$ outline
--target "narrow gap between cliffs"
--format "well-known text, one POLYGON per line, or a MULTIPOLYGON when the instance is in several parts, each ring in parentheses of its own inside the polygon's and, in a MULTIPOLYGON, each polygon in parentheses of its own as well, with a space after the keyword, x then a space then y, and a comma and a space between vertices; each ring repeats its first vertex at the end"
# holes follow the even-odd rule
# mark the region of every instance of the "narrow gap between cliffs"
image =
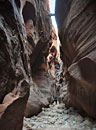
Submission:
MULTIPOLYGON (((62 70, 63 66, 62 60, 60 58, 60 42, 58 36, 58 32, 57 25, 55 19, 55 0, 49 0, 50 12, 51 13, 47 15, 52 18, 52 25, 51 30, 52 28, 52 33, 49 40, 41 39, 37 40, 38 36, 45 37, 42 27, 44 26, 40 17, 36 18, 36 14, 34 6, 30 2, 26 2, 22 12, 25 24, 26 31, 28 43, 27 43, 29 55, 30 55, 30 59, 33 83, 33 88, 36 93, 31 93, 33 94, 31 100, 30 98, 29 104, 30 104, 25 112, 24 124, 24 128, 27 128, 31 130, 33 129, 36 130, 53 130, 66 129, 77 128, 78 130, 78 127, 82 129, 83 130, 83 125, 82 123, 84 120, 86 125, 86 119, 85 119, 80 115, 78 111, 72 108, 68 108, 62 103, 67 97, 66 93, 67 91, 66 83, 64 75, 64 70, 62 70), (46 101, 46 96, 49 96, 50 91, 49 93, 50 82, 52 79, 53 84, 51 85, 52 89, 52 99, 48 97, 46 101), (45 97, 43 98, 42 99, 43 95, 39 95, 40 91, 44 93, 45 93, 45 97), (39 31, 37 35, 36 28, 38 25, 39 31), (38 85, 40 90, 36 89, 38 85), (40 23, 37 25, 36 20, 40 23), (33 104, 30 103, 32 100, 33 104), (38 101, 37 99, 36 95, 37 97, 38 95, 38 101), (46 86, 48 87, 46 89, 45 85, 46 86), (43 103, 46 102, 45 104, 43 103)), ((89 125, 87 129, 90 129, 89 125)))

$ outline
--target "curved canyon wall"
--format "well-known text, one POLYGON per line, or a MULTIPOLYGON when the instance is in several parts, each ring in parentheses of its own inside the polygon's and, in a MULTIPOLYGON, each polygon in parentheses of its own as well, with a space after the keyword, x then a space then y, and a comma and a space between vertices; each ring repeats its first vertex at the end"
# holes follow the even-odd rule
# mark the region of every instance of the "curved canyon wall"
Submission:
POLYGON ((23 1, 23 0, 21 1, 22 5, 22 12, 25 24, 27 37, 27 44, 26 42, 29 58, 29 60, 31 68, 31 76, 33 81, 31 86, 30 87, 30 94, 25 112, 25 116, 28 117, 35 115, 37 115, 42 109, 42 107, 48 107, 49 103, 53 102, 55 92, 55 88, 52 77, 49 75, 47 59, 49 52, 49 50, 52 45, 52 30, 51 19, 49 13, 49 5, 48 0, 43 1, 39 0, 40 1, 27 0, 23 1))
POLYGON ((3 0, 1 1, 0 2, 0 130, 21 130, 22 128, 24 115, 27 117, 38 114, 41 111, 42 107, 46 107, 50 104, 49 103, 53 101, 54 96, 53 94, 55 90, 51 79, 52 79, 48 72, 47 58, 51 44, 52 40, 52 35, 51 22, 49 12, 49 4, 47 0, 17 0, 19 1, 13 0, 3 0), (25 109, 26 106, 26 111, 25 109))
POLYGON ((84 111, 90 116, 96 118, 96 69, 96 47, 95 49, 96 43, 96 35, 95 31, 96 25, 96 14, 95 16, 96 8, 96 1, 94 0, 56 0, 56 18, 58 26, 60 40, 61 42, 61 57, 63 61, 64 65, 64 68, 65 78, 67 82, 66 86, 67 86, 68 93, 67 91, 67 97, 65 101, 66 105, 68 106, 72 106, 79 109, 84 111))
POLYGON ((1 1, 0 2, 0 129, 3 130, 9 130, 7 129, 14 130, 20 130, 22 129, 24 113, 25 109, 29 94, 29 74, 30 68, 28 68, 28 54, 25 41, 26 41, 26 36, 24 24, 22 16, 20 12, 20 1, 16 2, 12 0, 12 1, 6 0, 8 1, 3 0, 1 1))

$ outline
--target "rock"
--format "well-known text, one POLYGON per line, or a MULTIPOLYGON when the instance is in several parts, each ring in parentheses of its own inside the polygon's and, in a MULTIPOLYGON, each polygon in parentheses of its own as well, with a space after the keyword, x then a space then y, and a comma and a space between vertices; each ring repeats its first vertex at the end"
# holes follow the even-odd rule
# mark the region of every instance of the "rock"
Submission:
POLYGON ((28 54, 25 41, 26 41, 26 36, 24 24, 22 17, 21 10, 21 6, 20 1, 10 0, 12 1, 8 0, 7 1, 3 0, 4 1, 0 1, 0 130, 9 130, 7 129, 14 130, 21 130, 23 125, 23 121, 24 113, 29 94, 29 80, 30 80, 29 75, 30 69, 27 67, 30 66, 28 62, 28 54))
POLYGON ((65 104, 61 103, 60 105, 59 103, 58 109, 64 109, 65 108, 65 104))
POLYGON ((83 121, 83 117, 82 117, 78 115, 76 119, 77 123, 78 121, 81 122, 83 121))
POLYGON ((23 130, 27 130, 27 128, 23 127, 23 130))
POLYGON ((56 110, 57 113, 61 114, 65 111, 58 109, 60 110, 56 110))
MULTIPOLYGON (((5 3, 5 0, 1 0, 0 3, 0 130, 9 130, 7 129, 14 130, 21 130, 23 125, 23 121, 24 113, 25 111, 25 116, 28 117, 35 115, 37 115, 42 109, 42 107, 48 107, 49 103, 52 103, 56 92, 55 86, 53 84, 53 79, 48 73, 47 57, 49 52, 50 41, 52 41, 52 30, 51 19, 49 16, 49 9, 48 2, 47 0, 43 1, 42 0, 38 1, 28 0, 17 0, 19 1, 11 0, 7 0, 5 3), (30 89, 30 95, 29 92, 29 87, 30 89), (28 98, 29 95, 29 100, 28 98)), ((56 36, 54 32, 54 37, 56 42, 56 36)))
POLYGON ((12 92, 8 94, 5 96, 3 104, 0 105, 0 129, 5 130, 10 129, 14 130, 15 127, 16 129, 21 130, 22 128, 23 122, 21 121, 23 121, 25 106, 26 108, 26 104, 29 94, 28 96, 29 91, 28 93, 29 89, 29 85, 28 83, 24 81, 24 83, 23 81, 20 89, 17 94, 18 95, 14 95, 14 93, 12 93, 12 92), (6 125, 3 124, 6 123, 6 125))
POLYGON ((91 126, 91 122, 89 120, 85 120, 83 123, 83 125, 90 126, 91 126))
POLYGON ((25 120, 28 119, 26 118, 25 117, 24 121, 26 125, 25 125, 26 127, 30 126, 31 129, 36 129, 47 130, 51 129, 54 130, 52 129, 57 130, 83 130, 87 129, 89 130, 93 130, 94 127, 95 129, 96 121, 90 120, 89 118, 85 118, 81 117, 73 108, 73 113, 64 107, 64 111, 66 110, 68 114, 62 113, 58 113, 56 112, 60 110, 59 108, 61 105, 61 103, 59 107, 59 104, 58 107, 54 106, 54 105, 50 107, 52 108, 47 109, 49 108, 45 108, 45 110, 40 113, 37 117, 37 120, 35 115, 35 118, 34 116, 30 118, 30 121, 25 120))
POLYGON ((70 129, 71 130, 71 129, 68 123, 66 122, 64 126, 65 129, 70 129))
MULTIPOLYGON (((40 102, 40 99, 37 97, 37 94, 33 90, 32 88, 30 88, 30 96, 27 103, 27 106, 26 106, 25 115, 26 117, 30 117, 34 115, 37 115, 37 113, 39 113, 42 109, 41 109, 41 102, 40 102), (33 98, 31 98, 31 95, 33 98)), ((38 94, 39 94, 39 93, 38 94)), ((40 95, 39 95, 40 96, 40 95)))
POLYGON ((38 77, 34 78, 34 83, 33 87, 30 88, 30 97, 29 97, 25 112, 25 116, 28 117, 35 115, 37 115, 40 111, 41 113, 42 107, 48 107, 49 103, 51 103, 53 99, 52 90, 51 86, 52 84, 52 83, 49 78, 46 77, 46 73, 44 72, 40 73, 38 73, 38 77))
POLYGON ((67 84, 67 90, 68 88, 67 94, 67 98, 63 100, 66 104, 68 107, 72 106, 80 110, 85 112, 90 116, 94 118, 96 118, 96 93, 95 95, 96 87, 96 79, 95 81, 96 73, 96 63, 95 65, 96 59, 96 52, 95 48, 96 36, 95 32, 96 24, 95 7, 96 9, 96 1, 87 0, 89 1, 83 0, 72 1, 68 0, 56 0, 56 18, 58 26, 60 40, 61 42, 61 57, 64 64, 65 76, 65 77, 67 84))
POLYGON ((94 128, 91 130, 96 130, 96 128, 94 128))
POLYGON ((64 115, 64 119, 65 121, 70 118, 68 115, 64 115))
POLYGON ((54 32, 54 37, 53 34, 51 22, 51 18, 49 16, 49 11, 48 0, 42 1, 43 0, 37 1, 22 0, 21 2, 22 4, 22 12, 25 24, 27 37, 26 47, 27 47, 29 58, 30 56, 29 60, 31 67, 31 71, 30 75, 32 76, 33 82, 31 83, 30 94, 25 112, 25 116, 28 117, 32 117, 30 116, 37 115, 42 109, 42 107, 48 107, 49 104, 52 103, 56 92, 55 86, 53 84, 53 78, 50 77, 53 77, 49 75, 49 70, 47 61, 47 57, 49 53, 50 44, 53 36, 55 39, 55 43, 56 41, 56 35, 54 32))
POLYGON ((44 111, 44 108, 42 106, 42 111, 44 111))

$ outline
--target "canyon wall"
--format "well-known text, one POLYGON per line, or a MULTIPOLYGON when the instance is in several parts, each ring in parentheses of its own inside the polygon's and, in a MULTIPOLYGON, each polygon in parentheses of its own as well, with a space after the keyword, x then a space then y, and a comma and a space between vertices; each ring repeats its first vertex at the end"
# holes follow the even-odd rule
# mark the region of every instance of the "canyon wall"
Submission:
POLYGON ((0 0, 0 130, 21 130, 23 125, 23 119, 24 115, 28 117, 38 114, 41 111, 42 107, 46 107, 50 104, 49 103, 53 102, 54 95, 53 94, 55 90, 53 85, 52 78, 48 73, 47 57, 49 52, 50 44, 52 40, 51 20, 50 19, 48 1, 46 0, 17 0, 19 1, 13 0, 0 0))
POLYGON ((95 80, 96 74, 96 35, 95 31, 96 25, 96 14, 95 16, 96 8, 96 1, 94 0, 56 0, 56 18, 58 26, 60 40, 61 42, 61 57, 64 65, 63 69, 64 69, 66 84, 64 87, 67 86, 67 96, 64 101, 65 102, 67 106, 72 106, 82 111, 82 110, 86 112, 89 116, 96 118, 96 78, 95 80))
POLYGON ((31 86, 30 87, 30 94, 25 112, 25 116, 28 117, 35 115, 37 115, 42 109, 42 107, 48 107, 49 103, 52 103, 54 98, 55 91, 55 87, 54 85, 52 76, 49 75, 49 73, 48 69, 49 69, 47 61, 47 57, 49 53, 49 49, 52 45, 52 28, 51 19, 49 13, 49 5, 48 0, 43 1, 39 0, 40 1, 26 0, 22 0, 22 12, 25 24, 26 29, 27 39, 28 42, 26 43, 29 57, 29 60, 31 68, 31 76, 33 81, 31 86))
POLYGON ((3 0, 1 1, 0 2, 0 129, 3 130, 9 130, 7 129, 14 130, 20 130, 22 129, 24 113, 25 109, 29 94, 29 85, 30 87, 29 80, 29 74, 30 68, 28 68, 28 53, 26 47, 26 42, 25 44, 26 38, 26 34, 23 20, 22 16, 20 12, 20 1, 18 2, 12 1, 6 0, 8 1, 3 0))

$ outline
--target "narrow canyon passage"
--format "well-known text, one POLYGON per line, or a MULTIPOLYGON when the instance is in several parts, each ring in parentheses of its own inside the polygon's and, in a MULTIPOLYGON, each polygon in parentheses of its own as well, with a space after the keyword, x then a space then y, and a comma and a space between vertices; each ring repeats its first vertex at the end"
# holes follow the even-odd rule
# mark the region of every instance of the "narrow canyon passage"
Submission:
MULTIPOLYGON (((59 93, 58 98, 59 96, 59 102, 57 105, 50 103, 49 107, 47 108, 42 107, 42 112, 37 115, 38 116, 33 116, 29 118, 24 117, 24 123, 23 130, 96 130, 96 121, 93 119, 88 117, 87 115, 85 116, 81 114, 80 114, 79 110, 82 111, 82 109, 88 113, 91 116, 91 112, 90 108, 86 107, 86 101, 85 101, 83 106, 82 104, 83 100, 82 99, 84 91, 82 88, 83 84, 82 86, 83 82, 84 82, 85 86, 84 87, 87 85, 89 86, 86 80, 86 75, 85 78, 85 83, 84 80, 82 81, 79 81, 73 77, 77 74, 77 77, 78 77, 79 68, 73 73, 75 67, 74 66, 75 63, 73 63, 78 61, 78 57, 75 57, 76 56, 78 52, 76 51, 75 53, 75 45, 66 46, 70 44, 68 43, 75 42, 76 42, 75 38, 76 32, 74 31, 73 37, 71 36, 73 32, 70 32, 72 31, 71 28, 73 29, 71 26, 72 23, 75 26, 74 23, 74 21, 71 21, 71 15, 73 12, 73 20, 76 14, 76 12, 71 10, 70 8, 71 4, 71 2, 69 1, 64 0, 60 1, 56 0, 57 5, 56 6, 56 18, 58 26, 59 36, 61 44, 60 49, 59 56, 60 56, 64 66, 62 66, 61 74, 62 73, 61 79, 59 79, 57 79, 60 78, 60 73, 59 74, 59 77, 58 76, 56 78, 56 73, 53 72, 57 70, 54 67, 50 69, 51 74, 55 79, 55 85, 52 85, 57 87, 55 88, 59 88, 59 93), (74 68, 70 69, 70 67, 72 63, 74 68), (75 91, 74 83, 76 86, 77 87, 78 86, 75 91), (79 109, 74 109, 73 107, 78 108, 79 106, 79 109), (76 58, 77 58, 77 61, 73 60, 76 58), (56 83, 58 84, 58 82, 60 83, 57 86, 56 83), (65 107, 65 105, 69 107, 70 108, 65 107), (87 109, 90 111, 87 112, 86 108, 87 109), (64 28, 66 30, 63 30, 63 26, 64 28), (70 10, 72 11, 70 13, 69 9, 70 10), (68 10, 69 11, 69 16, 68 14, 68 10), (66 18, 67 16, 67 14, 68 16, 68 18, 66 18), (70 40, 72 37, 72 41, 70 40), (79 91, 79 87, 81 87, 80 89, 79 91), (57 83, 56 81, 58 80, 58 81, 57 83), (64 84, 61 83, 64 82, 64 84), (74 96, 78 95, 77 96, 77 97, 74 96), (64 8, 64 13, 63 11, 64 8), (74 92, 76 91, 77 93, 74 92), (63 74, 64 72, 64 76, 63 74), (72 78, 71 76, 72 74, 72 78)), ((87 70, 84 67, 84 73, 85 75, 87 70)), ((73 6, 72 4, 72 7, 77 3, 73 2, 72 2, 73 6)), ((59 65, 61 65, 60 60, 58 60, 59 65)), ((82 69, 81 67, 80 73, 83 73, 82 69)), ((81 63, 83 67, 85 66, 87 66, 82 63, 81 63)), ((56 95, 57 97, 57 90, 56 93, 54 96, 54 99, 56 95)), ((89 96, 86 93, 88 92, 85 92, 85 95, 89 96)), ((50 59, 50 54, 48 54, 49 56, 49 61, 50 59)), ((57 71, 60 72, 60 70, 58 68, 57 71)), ((79 80, 81 80, 82 79, 80 76, 79 80)), ((54 41, 54 37, 52 37, 53 39, 53 43, 54 41)), ((90 64, 92 63, 88 64, 92 67, 90 64)), ((86 63, 84 64, 87 64, 87 60, 86 63)), ((78 7, 79 9, 79 4, 78 7)), ((78 21, 77 24, 78 26, 78 21)), ((81 32, 81 27, 80 30, 81 32)), ((74 28, 75 31, 75 27, 74 28)))
POLYGON ((96 0, 56 0, 55 12, 50 12, 49 5, 49 0, 0 0, 0 130, 96 130, 96 0), (54 20, 56 17, 57 27, 58 29, 55 30, 53 25, 55 25, 54 20), (51 22, 51 15, 54 19, 51 22))
POLYGON ((39 114, 37 115, 39 116, 34 116, 30 118, 24 118, 24 125, 23 130, 96 130, 96 121, 93 120, 87 117, 83 117, 79 114, 77 110, 75 110, 71 107, 68 109, 66 108, 64 104, 56 104, 58 105, 53 104, 48 107, 50 108, 42 108, 42 112, 39 114))

